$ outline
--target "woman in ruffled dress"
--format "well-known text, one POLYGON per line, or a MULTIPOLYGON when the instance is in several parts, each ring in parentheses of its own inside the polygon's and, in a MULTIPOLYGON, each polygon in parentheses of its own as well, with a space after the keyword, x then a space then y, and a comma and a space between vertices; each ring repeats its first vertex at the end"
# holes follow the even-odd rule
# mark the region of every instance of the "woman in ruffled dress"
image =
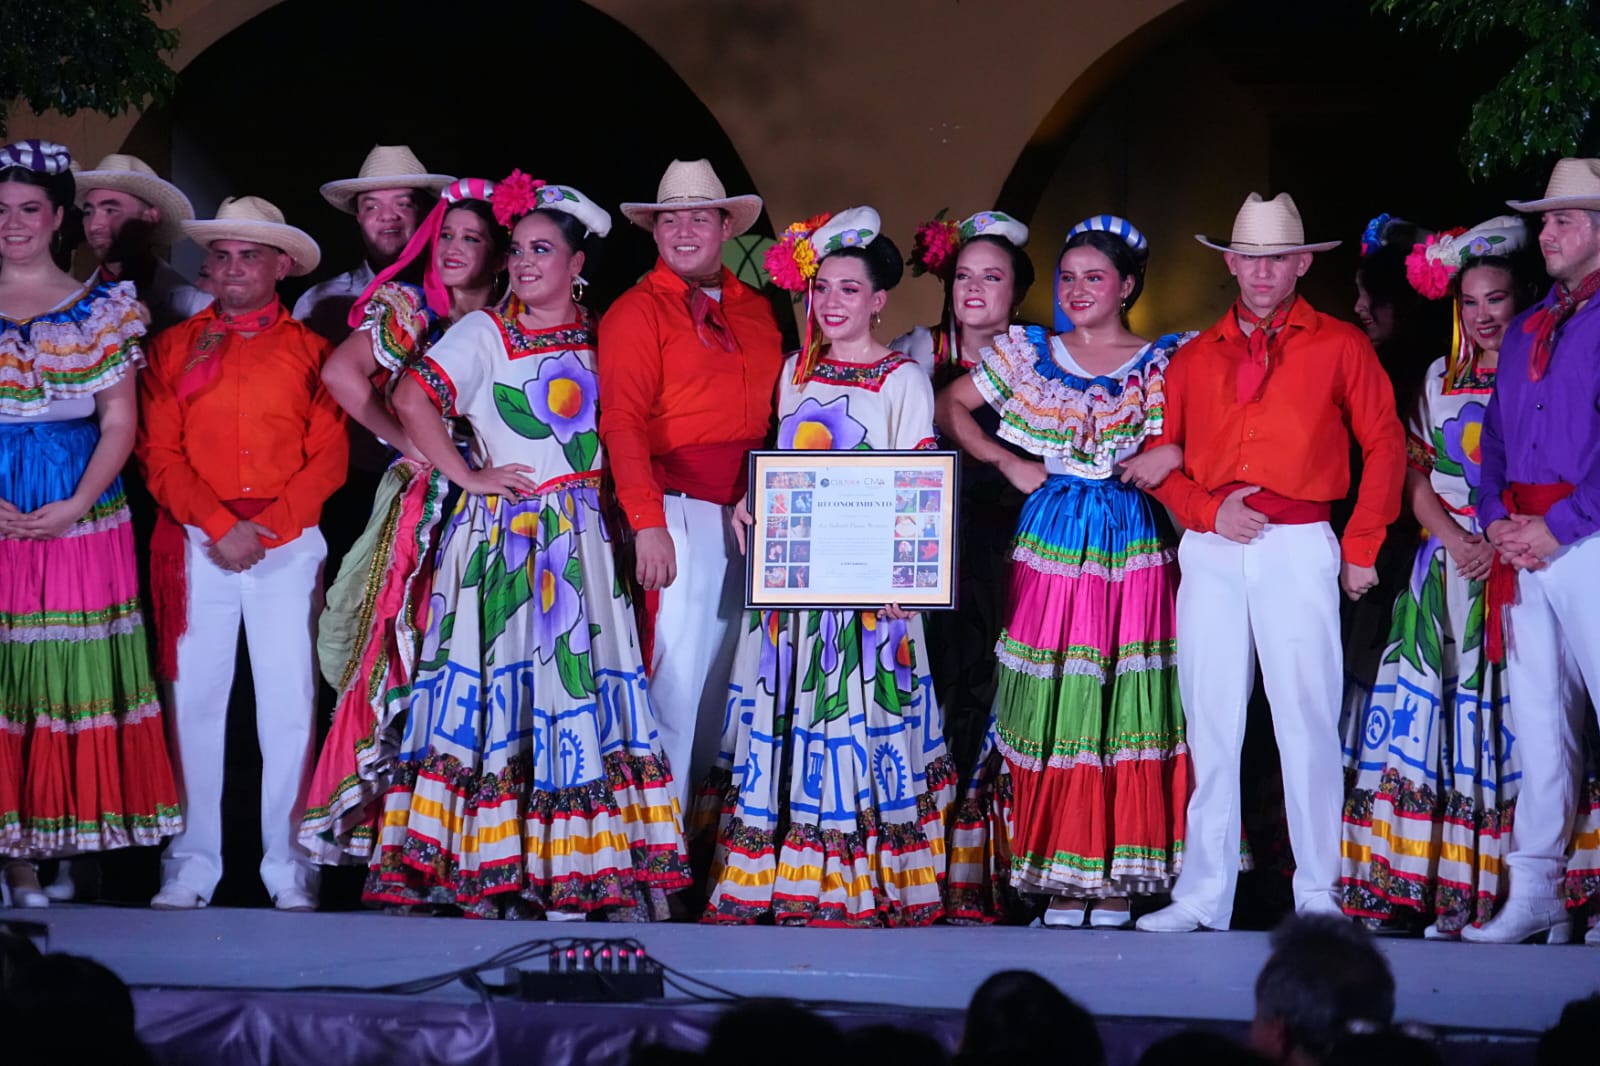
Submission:
MULTIPOLYGON (((698 800, 695 830, 716 835, 705 920, 854 927, 926 925, 944 916, 945 834, 957 777, 945 744, 919 617, 890 604, 881 610, 750 611, 737 649, 719 758, 698 800)), ((777 448, 799 450, 920 449, 933 447, 933 392, 927 375, 912 359, 877 342, 871 330, 904 268, 871 207, 860 207, 792 227, 768 254, 768 269, 780 286, 811 291, 806 345, 787 360, 779 386, 777 448)), ((743 502, 735 512, 736 534, 743 545, 749 513, 743 502)))
POLYGON ((664 894, 689 884, 680 817, 671 800, 631 607, 618 580, 599 498, 602 460, 597 430, 594 331, 591 315, 579 303, 586 244, 610 231, 610 216, 573 188, 535 181, 517 171, 494 188, 494 215, 510 229, 510 298, 502 308, 472 311, 405 371, 392 399, 407 440, 462 492, 438 549, 419 660, 408 699, 394 782, 382 800, 378 840, 364 898, 393 907, 453 906, 477 917, 665 916, 664 894), (463 459, 442 416, 463 419, 471 430, 473 466, 463 459))
POLYGON ((140 604, 132 530, 119 474, 132 449, 137 417, 135 385, 145 313, 129 283, 78 284, 56 264, 63 224, 75 201, 67 149, 49 142, 27 141, 0 147, 0 864, 5 898, 14 906, 47 906, 32 861, 157 843, 182 828, 140 604))
MULTIPOLYGON (((1182 456, 1173 446, 1142 449, 1162 434, 1165 366, 1183 338, 1169 334, 1149 343, 1127 329, 1125 313, 1142 290, 1146 257, 1145 237, 1120 217, 1097 216, 1072 228, 1057 263, 1057 305, 1074 326, 1068 335, 1019 326, 996 338, 978 367, 940 393, 938 424, 963 450, 996 468, 1027 497, 1015 537, 1006 626, 997 643, 996 737, 1014 782, 1010 875, 1013 890, 1052 897, 1043 922, 1062 927, 1089 924, 1110 928, 1128 925, 1130 896, 1166 891, 1180 866, 1189 775, 1174 657, 1175 551, 1164 516, 1138 488, 1157 484, 1182 456), (986 404, 999 412, 998 441, 982 431, 972 413, 986 404), (1018 444, 1038 459, 1019 457, 999 442, 1018 444)), ((951 896, 982 887, 953 882, 951 896)))
MULTIPOLYGON (((1457 344, 1429 367, 1408 423, 1407 496, 1425 534, 1410 568, 1411 580, 1397 597, 1381 665, 1366 698, 1346 714, 1345 748, 1354 780, 1344 811, 1343 904, 1347 913, 1401 931, 1422 930, 1428 938, 1457 938, 1463 928, 1492 918, 1502 887, 1503 854, 1518 776, 1514 748, 1502 725, 1511 699, 1503 662, 1495 659, 1485 623, 1485 591, 1495 553, 1475 518, 1480 469, 1479 438, 1506 326, 1521 309, 1537 299, 1541 272, 1525 253, 1528 237, 1522 219, 1505 215, 1458 234, 1429 239, 1410 256, 1407 272, 1423 297, 1454 299, 1457 344)), ((1589 818, 1579 818, 1579 833, 1593 830, 1589 818)))
POLYGON ((418 616, 428 604, 429 575, 441 518, 454 500, 451 485, 411 442, 394 413, 390 397, 404 374, 454 322, 502 296, 509 234, 494 218, 490 204, 494 182, 465 178, 451 183, 399 258, 376 277, 350 311, 353 333, 330 356, 321 375, 329 390, 347 413, 397 452, 379 484, 370 521, 344 561, 318 626, 319 660, 326 680, 338 694, 333 724, 315 767, 299 840, 320 863, 367 862, 372 858, 379 798, 387 786, 400 740, 400 714, 410 693, 422 637, 418 616), (421 285, 403 280, 422 257, 421 285))

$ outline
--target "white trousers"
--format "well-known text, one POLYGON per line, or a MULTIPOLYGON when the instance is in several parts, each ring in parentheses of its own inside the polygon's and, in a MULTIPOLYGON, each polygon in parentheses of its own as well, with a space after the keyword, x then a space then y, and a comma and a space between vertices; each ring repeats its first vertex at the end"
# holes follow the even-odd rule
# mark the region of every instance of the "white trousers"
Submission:
POLYGON ((1280 753, 1288 826, 1296 867, 1292 883, 1296 910, 1332 897, 1339 874, 1343 782, 1339 726, 1343 671, 1339 618, 1340 547, 1327 523, 1266 526, 1251 544, 1238 544, 1216 533, 1186 533, 1179 546, 1181 577, 1176 602, 1178 671, 1195 786, 1188 806, 1183 868, 1171 894, 1210 928, 1228 928, 1238 874, 1241 821, 1241 751, 1258 655, 1280 753))
POLYGON ((673 584, 661 591, 655 622, 653 660, 649 688, 663 750, 673 776, 672 793, 686 815, 688 794, 712 767, 718 751, 723 719, 728 703, 728 686, 743 608, 743 563, 730 531, 731 508, 693 498, 669 495, 664 500, 667 528, 675 548, 677 571, 673 584))
POLYGON ((1600 707, 1600 551, 1600 533, 1558 550, 1543 570, 1519 572, 1517 600, 1507 613, 1507 681, 1512 696, 1505 719, 1521 769, 1508 856, 1510 893, 1518 899, 1554 899, 1565 871, 1578 798, 1585 690, 1600 707))
POLYGON ((162 861, 162 884, 177 882, 208 901, 222 875, 222 807, 227 710, 234 678, 239 627, 243 622, 254 681, 257 733, 262 761, 260 825, 264 852, 259 875, 273 898, 290 889, 315 893, 318 875, 310 855, 296 840, 313 756, 316 683, 313 630, 326 544, 316 527, 304 530, 298 539, 267 551, 263 560, 245 572, 231 573, 213 564, 202 549, 207 538, 200 529, 185 526, 188 607, 187 630, 177 645, 178 677, 170 689, 168 724, 184 805, 185 829, 169 842, 162 861))

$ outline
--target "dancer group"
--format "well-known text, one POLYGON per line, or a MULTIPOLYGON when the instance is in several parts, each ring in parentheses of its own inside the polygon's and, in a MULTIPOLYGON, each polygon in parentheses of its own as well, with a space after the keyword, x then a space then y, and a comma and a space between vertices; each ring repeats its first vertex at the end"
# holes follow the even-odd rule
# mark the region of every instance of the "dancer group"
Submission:
POLYGON ((708 161, 672 162, 651 199, 618 208, 657 244, 657 265, 602 313, 585 303, 585 269, 614 226, 611 212, 553 177, 458 178, 428 170, 407 147, 381 146, 322 196, 357 221, 366 259, 284 307, 280 284, 318 271, 319 244, 266 199, 240 195, 200 220, 178 188, 129 155, 78 171, 61 145, 28 140, 0 154, 0 880, 13 907, 87 896, 95 851, 166 842, 154 907, 182 911, 209 903, 222 875, 224 740, 241 626, 250 658, 261 766, 261 880, 281 911, 315 909, 321 865, 363 866, 365 902, 395 911, 569 920, 689 920, 868 927, 1001 921, 1041 896, 1043 925, 1182 930, 1229 928, 1242 856, 1240 754, 1258 666, 1282 766, 1296 909, 1468 940, 1562 939, 1583 923, 1600 870, 1600 828, 1580 766, 1589 703, 1600 694, 1600 347, 1600 160, 1562 160, 1545 195, 1468 231, 1418 235, 1406 266, 1413 289, 1454 308, 1455 340, 1410 391, 1364 331, 1309 306, 1297 283, 1335 241, 1308 241, 1293 198, 1248 196, 1226 238, 1199 237, 1237 282, 1237 300, 1209 329, 1143 338, 1129 328, 1151 249, 1133 222, 1099 214, 1069 229, 1054 261, 1052 328, 1018 319, 1034 275, 1025 223, 997 209, 923 224, 905 258, 870 205, 833 210, 780 229, 764 266, 804 312, 801 348, 785 354, 771 300, 723 266, 723 247, 761 219, 759 197, 728 194, 708 161), (744 609, 750 451, 942 448, 964 453, 959 609, 744 609), (1341 599, 1375 595, 1406 504, 1426 531, 1369 673, 1341 635, 1341 599), (375 441, 387 457, 366 524, 324 586, 323 510, 375 441), (907 267, 944 285, 941 321, 890 340, 878 320, 907 267), (205 249, 202 278, 190 285, 154 249, 184 237, 205 249), (81 283, 64 269, 79 225, 99 263, 81 283), (338 698, 319 749, 316 709, 319 672, 338 698), (147 495, 155 518, 147 535, 127 501, 147 495))

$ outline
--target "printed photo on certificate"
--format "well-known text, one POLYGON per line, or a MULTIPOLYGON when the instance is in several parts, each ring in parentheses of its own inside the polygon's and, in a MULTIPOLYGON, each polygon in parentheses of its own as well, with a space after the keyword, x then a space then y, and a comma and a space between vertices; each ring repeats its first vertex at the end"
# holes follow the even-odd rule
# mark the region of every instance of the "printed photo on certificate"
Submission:
POLYGON ((748 505, 754 520, 747 552, 746 606, 779 608, 878 607, 891 603, 920 610, 954 608, 959 462, 955 451, 760 451, 751 454, 748 505))

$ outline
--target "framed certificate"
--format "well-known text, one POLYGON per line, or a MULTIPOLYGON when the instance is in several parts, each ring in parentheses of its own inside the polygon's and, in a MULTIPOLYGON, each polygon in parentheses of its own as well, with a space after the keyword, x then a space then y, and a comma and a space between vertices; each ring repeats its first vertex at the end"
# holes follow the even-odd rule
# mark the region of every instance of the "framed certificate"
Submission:
POLYGON ((952 609, 955 605, 959 480, 958 452, 950 451, 756 451, 750 457, 748 505, 754 519, 747 548, 746 606, 750 608, 873 608, 892 603, 919 610, 952 609))

